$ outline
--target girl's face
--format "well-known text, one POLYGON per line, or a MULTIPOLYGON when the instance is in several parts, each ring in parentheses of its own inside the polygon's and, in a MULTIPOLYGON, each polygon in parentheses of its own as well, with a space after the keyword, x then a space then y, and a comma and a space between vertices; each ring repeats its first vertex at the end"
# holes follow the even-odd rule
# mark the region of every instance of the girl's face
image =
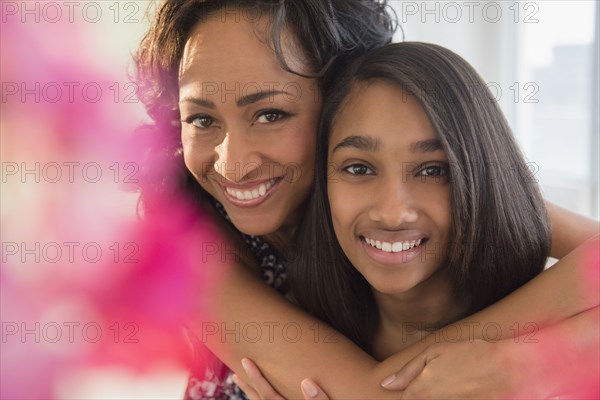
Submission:
POLYGON ((450 212, 450 189, 447 158, 426 114, 416 100, 397 86, 380 81, 355 85, 333 124, 328 152, 329 160, 336 172, 328 181, 328 194, 335 233, 340 244, 347 257, 377 292, 388 294, 405 293, 429 279, 439 270, 444 260, 451 221, 450 212))
MULTIPOLYGON (((182 123, 182 140, 185 163, 202 187, 223 205, 235 226, 243 232, 252 235, 263 235, 273 233, 283 226, 295 223, 300 206, 312 188, 317 121, 322 104, 316 80, 303 78, 282 69, 275 54, 261 38, 259 33, 266 32, 264 24, 244 18, 244 14, 218 13, 197 26, 186 43, 180 67, 179 84, 180 88, 179 101, 182 123)), ((309 73, 309 69, 302 61, 302 54, 288 33, 282 40, 286 61, 293 70, 309 73)))

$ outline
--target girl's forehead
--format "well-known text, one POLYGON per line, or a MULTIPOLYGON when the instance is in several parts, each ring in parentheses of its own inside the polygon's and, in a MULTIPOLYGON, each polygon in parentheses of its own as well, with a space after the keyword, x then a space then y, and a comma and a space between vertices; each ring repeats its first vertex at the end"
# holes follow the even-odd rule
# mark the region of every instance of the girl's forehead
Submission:
POLYGON ((355 84, 346 98, 341 105, 333 121, 330 140, 330 149, 336 146, 338 142, 349 136, 368 136, 376 140, 383 145, 392 143, 397 145, 438 138, 427 115, 417 100, 399 85, 384 81, 373 81, 355 84))

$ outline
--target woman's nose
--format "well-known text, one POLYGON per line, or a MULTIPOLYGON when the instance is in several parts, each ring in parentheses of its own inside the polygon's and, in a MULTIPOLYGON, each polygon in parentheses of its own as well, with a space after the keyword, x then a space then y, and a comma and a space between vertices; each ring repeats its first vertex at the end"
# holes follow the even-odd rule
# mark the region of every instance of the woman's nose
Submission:
POLYGON ((252 176, 260 167, 262 160, 260 153, 260 149, 254 148, 256 147, 245 138, 245 132, 227 132, 224 137, 223 141, 215 147, 216 158, 214 162, 214 170, 226 179, 236 183, 241 182, 246 179, 257 179, 257 177, 252 176))

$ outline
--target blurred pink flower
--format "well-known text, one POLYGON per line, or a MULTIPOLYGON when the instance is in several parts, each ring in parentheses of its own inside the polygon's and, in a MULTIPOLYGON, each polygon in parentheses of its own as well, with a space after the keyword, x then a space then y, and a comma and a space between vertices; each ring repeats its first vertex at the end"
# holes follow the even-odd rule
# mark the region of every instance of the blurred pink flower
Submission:
POLYGON ((94 41, 86 33, 91 29, 69 22, 29 24, 9 16, 2 23, 1 47, 2 93, 2 254, 0 274, 2 333, 1 368, 1 398, 56 398, 61 379, 71 371, 116 364, 141 373, 162 362, 169 362, 186 368, 191 353, 182 330, 186 318, 197 310, 198 293, 203 287, 197 270, 208 267, 201 257, 202 243, 215 239, 215 233, 193 206, 174 196, 154 197, 153 202, 161 205, 158 211, 139 219, 136 214, 137 194, 122 191, 137 189, 141 180, 167 179, 173 166, 167 161, 159 160, 149 169, 142 164, 144 155, 140 148, 156 138, 133 135, 133 128, 141 124, 138 105, 123 102, 124 94, 133 94, 125 73, 126 65, 117 71, 105 71, 102 60, 83 57, 79 49, 94 41))

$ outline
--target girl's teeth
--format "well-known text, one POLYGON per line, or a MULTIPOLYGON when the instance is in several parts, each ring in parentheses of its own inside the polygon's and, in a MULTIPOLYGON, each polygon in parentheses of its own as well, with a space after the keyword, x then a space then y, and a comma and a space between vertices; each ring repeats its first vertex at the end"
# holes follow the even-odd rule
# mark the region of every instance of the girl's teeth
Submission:
POLYGON ((252 200, 256 199, 265 195, 270 188, 274 185, 276 179, 272 179, 265 184, 261 184, 258 188, 251 191, 241 191, 230 188, 226 188, 227 193, 233 197, 239 200, 245 201, 252 200))
POLYGON ((416 241, 404 242, 395 242, 393 243, 376 241, 371 239, 365 238, 365 240, 369 245, 385 252, 391 253, 399 252, 411 249, 420 245, 421 243, 421 239, 416 241))
POLYGON ((392 252, 399 252, 403 250, 403 246, 401 242, 395 242, 392 246, 392 252))

